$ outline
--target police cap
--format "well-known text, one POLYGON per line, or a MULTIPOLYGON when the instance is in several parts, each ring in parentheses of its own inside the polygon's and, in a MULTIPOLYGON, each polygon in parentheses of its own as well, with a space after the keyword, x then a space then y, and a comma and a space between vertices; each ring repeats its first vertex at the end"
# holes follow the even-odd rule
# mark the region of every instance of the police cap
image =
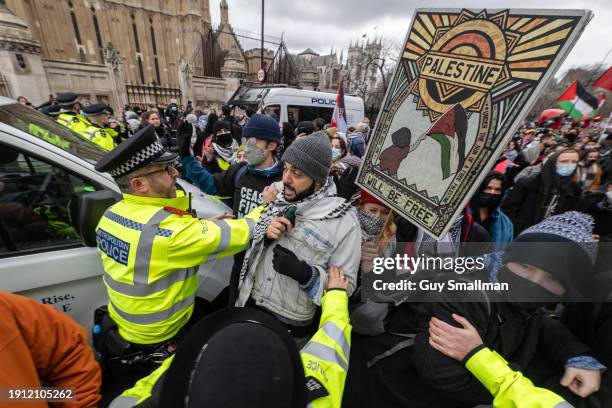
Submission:
POLYGON ((48 105, 43 107, 39 107, 39 112, 49 116, 56 116, 60 114, 60 106, 56 104, 50 104, 48 105))
POLYGON ((95 116, 108 113, 108 107, 106 104, 102 103, 95 103, 97 104, 92 104, 86 107, 82 108, 82 111, 89 116, 95 116))
POLYGON ((110 173, 115 178, 121 177, 147 165, 152 164, 161 164, 170 163, 176 160, 178 156, 176 153, 166 152, 164 148, 151 125, 147 125, 133 136, 120 144, 116 148, 104 155, 102 159, 96 164, 95 168, 97 171, 110 173))
POLYGON ((72 92, 68 92, 66 93, 62 93, 58 94, 57 99, 58 104, 62 106, 68 106, 77 103, 81 96, 80 94, 72 92))
POLYGON ((187 396, 191 406, 226 407, 230 406, 251 407, 306 407, 308 400, 304 370, 297 346, 282 325, 273 317, 258 310, 247 308, 227 308, 201 319, 189 332, 179 347, 167 372, 159 393, 160 406, 171 408, 177 406, 182 406, 187 396))

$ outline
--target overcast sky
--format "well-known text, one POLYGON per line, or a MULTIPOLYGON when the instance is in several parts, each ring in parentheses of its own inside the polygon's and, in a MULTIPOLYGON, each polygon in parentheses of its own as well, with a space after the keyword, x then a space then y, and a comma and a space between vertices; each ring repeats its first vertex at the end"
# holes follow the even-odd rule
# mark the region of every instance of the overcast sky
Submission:
MULTIPOLYGON (((563 64, 558 74, 572 67, 588 64, 599 64, 612 46, 612 0, 517 0, 507 1, 493 0, 483 1, 467 0, 461 1, 439 0, 434 2, 419 0, 414 1, 404 0, 301 0, 295 1, 277 0, 265 0, 265 35, 280 38, 282 34, 291 52, 300 52, 309 47, 321 54, 328 54, 331 48, 346 50, 351 39, 356 40, 366 34, 372 39, 376 36, 381 36, 399 45, 403 42, 415 8, 424 7, 505 8, 510 2, 514 8, 543 8, 590 9, 595 13, 593 18, 563 64)), ((250 31, 258 36, 261 31, 261 1, 253 0, 227 0, 229 5, 229 17, 232 28, 250 31)), ((219 23, 219 0, 210 0, 212 24, 215 29, 219 23)), ((244 40, 248 48, 259 47, 256 40, 244 40)), ((606 59, 603 65, 610 65, 612 61, 612 52, 606 59)))

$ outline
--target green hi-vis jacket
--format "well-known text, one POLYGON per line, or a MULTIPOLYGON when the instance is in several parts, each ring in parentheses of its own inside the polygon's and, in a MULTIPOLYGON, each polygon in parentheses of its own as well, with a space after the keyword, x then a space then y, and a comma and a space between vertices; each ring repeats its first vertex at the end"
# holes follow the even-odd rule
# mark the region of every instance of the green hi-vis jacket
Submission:
POLYGON ((493 407, 498 408, 569 408, 574 407, 552 391, 537 387, 527 378, 517 371, 512 370, 502 356, 487 348, 483 348, 474 354, 466 363, 466 367, 485 387, 494 396, 493 407))
POLYGON ((84 136, 103 149, 109 151, 115 148, 115 142, 111 135, 101 128, 95 125, 91 125, 86 128, 83 132, 84 136))
POLYGON ((174 337, 191 316, 198 287, 198 266, 210 257, 222 257, 229 256, 244 250, 251 238, 264 207, 260 206, 241 219, 214 221, 194 218, 187 210, 190 201, 182 192, 177 191, 178 198, 153 198, 124 194, 123 200, 110 207, 101 218, 96 230, 98 246, 103 262, 104 278, 109 300, 108 310, 111 317, 118 327, 120 335, 129 342, 140 344, 155 344, 174 337))
MULTIPOLYGON (((306 378, 306 384, 309 394, 313 393, 319 396, 308 404, 308 408, 340 408, 348 369, 350 345, 351 326, 349 322, 347 293, 343 290, 331 290, 322 297, 322 314, 319 329, 301 351, 301 358, 306 378)), ((152 401, 152 389, 163 380, 163 376, 171 364, 173 356, 163 362, 161 366, 148 376, 138 381, 133 388, 127 390, 113 401, 109 408, 125 408, 137 406, 141 404, 148 406, 159 406, 158 401, 152 401)))

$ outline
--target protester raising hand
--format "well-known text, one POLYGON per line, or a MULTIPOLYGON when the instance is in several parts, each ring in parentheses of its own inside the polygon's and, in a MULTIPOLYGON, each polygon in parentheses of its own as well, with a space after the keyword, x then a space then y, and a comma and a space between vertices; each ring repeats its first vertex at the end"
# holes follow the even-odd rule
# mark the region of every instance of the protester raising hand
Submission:
POLYGON ((435 349, 447 356, 459 361, 463 361, 466 355, 479 346, 483 344, 482 340, 476 329, 472 326, 468 320, 456 314, 452 314, 453 319, 459 323, 462 327, 455 327, 435 317, 430 318, 429 333, 429 344, 435 349))
POLYGON ((328 275, 327 290, 338 289, 347 290, 348 286, 348 279, 346 278, 342 269, 335 266, 331 266, 329 270, 328 275))

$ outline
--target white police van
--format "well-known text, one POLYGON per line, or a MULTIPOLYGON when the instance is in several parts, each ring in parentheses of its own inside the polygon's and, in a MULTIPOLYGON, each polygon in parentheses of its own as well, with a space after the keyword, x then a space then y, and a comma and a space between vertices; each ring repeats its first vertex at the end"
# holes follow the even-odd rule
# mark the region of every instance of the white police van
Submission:
MULTIPOLYGON (((96 308, 107 303, 106 292, 102 279, 102 262, 96 246, 94 229, 103 211, 120 197, 119 188, 109 174, 95 171, 94 166, 104 153, 98 146, 80 137, 46 116, 11 99, 0 97, 0 290, 12 292, 28 296, 67 313, 88 329, 93 324, 93 313, 96 308)), ((233 261, 231 257, 208 262, 200 266, 201 286, 197 295, 211 302, 228 285, 233 261)), ((205 195, 199 189, 180 179, 178 183, 185 191, 193 194, 192 204, 199 216, 207 217, 232 210, 215 198, 205 195)))
MULTIPOLYGON (((319 117, 324 118, 328 124, 331 120, 336 101, 336 94, 323 92, 296 89, 275 85, 274 87, 253 85, 240 87, 228 103, 246 109, 260 110, 267 114, 274 114, 279 119, 279 123, 290 122, 295 126, 302 121, 311 121, 319 117)), ((345 108, 348 126, 355 126, 364 119, 364 103, 361 98, 353 96, 345 96, 345 108)))

